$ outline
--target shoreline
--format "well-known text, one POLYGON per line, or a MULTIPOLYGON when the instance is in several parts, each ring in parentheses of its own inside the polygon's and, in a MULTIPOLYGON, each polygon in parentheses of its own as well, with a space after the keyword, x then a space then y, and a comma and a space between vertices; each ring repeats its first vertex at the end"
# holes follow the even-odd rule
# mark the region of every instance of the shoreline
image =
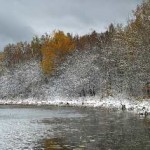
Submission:
POLYGON ((61 107, 62 106, 81 107, 98 107, 111 109, 120 110, 124 110, 135 113, 141 115, 150 115, 150 99, 147 99, 140 101, 132 99, 130 99, 130 100, 124 97, 125 98, 115 97, 109 97, 101 99, 100 98, 99 96, 94 96, 96 97, 90 97, 72 98, 61 98, 63 97, 48 98, 44 100, 37 99, 33 98, 23 99, 7 100, 0 100, 0 105, 14 105, 33 106, 57 106, 61 107))

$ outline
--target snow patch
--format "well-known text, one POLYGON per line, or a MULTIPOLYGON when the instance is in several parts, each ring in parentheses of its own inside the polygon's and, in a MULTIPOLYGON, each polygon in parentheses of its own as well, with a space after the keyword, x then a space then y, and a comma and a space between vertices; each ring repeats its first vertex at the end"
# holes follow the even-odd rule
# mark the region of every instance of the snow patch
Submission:
POLYGON ((146 99, 141 101, 139 101, 132 99, 124 98, 120 98, 120 96, 112 97, 111 96, 106 98, 101 99, 99 96, 91 97, 70 98, 61 97, 57 96, 57 97, 50 98, 42 100, 40 99, 31 98, 25 99, 6 100, 0 100, 0 104, 3 105, 3 104, 12 105, 46 105, 65 106, 69 106, 88 107, 101 107, 105 108, 112 109, 122 110, 122 107, 124 104, 127 111, 131 111, 138 114, 146 113, 144 112, 150 113, 150 99, 146 99))

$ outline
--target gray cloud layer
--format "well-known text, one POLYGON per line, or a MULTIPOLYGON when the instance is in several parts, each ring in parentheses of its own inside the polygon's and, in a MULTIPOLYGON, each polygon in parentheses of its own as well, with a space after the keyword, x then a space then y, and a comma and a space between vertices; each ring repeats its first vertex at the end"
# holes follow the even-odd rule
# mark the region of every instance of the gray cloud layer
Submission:
POLYGON ((95 29, 99 31, 103 31, 111 22, 116 23, 125 23, 131 14, 131 10, 135 9, 136 5, 143 0, 0 0, 0 49, 2 49, 5 44, 23 40, 30 40, 34 34, 39 35, 52 30, 57 29, 61 29, 67 32, 83 34, 88 32, 92 29, 95 29))

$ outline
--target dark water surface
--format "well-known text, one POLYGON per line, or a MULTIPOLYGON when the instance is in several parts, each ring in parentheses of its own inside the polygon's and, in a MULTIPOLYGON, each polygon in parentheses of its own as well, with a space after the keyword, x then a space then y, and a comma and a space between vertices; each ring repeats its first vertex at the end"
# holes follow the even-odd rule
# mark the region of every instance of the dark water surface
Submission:
POLYGON ((150 150, 150 122, 149 118, 141 118, 137 115, 131 113, 123 112, 111 111, 106 109, 96 108, 88 108, 66 107, 52 107, 44 106, 40 107, 28 106, 0 106, 0 150, 65 150, 150 150))

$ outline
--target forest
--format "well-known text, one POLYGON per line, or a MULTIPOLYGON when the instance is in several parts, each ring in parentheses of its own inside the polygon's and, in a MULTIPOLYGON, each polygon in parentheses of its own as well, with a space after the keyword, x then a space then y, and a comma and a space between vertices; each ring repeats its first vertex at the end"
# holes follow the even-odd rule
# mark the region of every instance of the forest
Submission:
POLYGON ((105 32, 99 33, 95 31, 85 35, 74 35, 58 30, 53 31, 51 34, 45 34, 41 36, 34 36, 31 42, 21 42, 6 45, 4 49, 0 54, 0 99, 13 99, 18 97, 23 99, 31 97, 40 99, 58 96, 72 97, 93 96, 98 95, 102 98, 110 96, 114 96, 120 93, 127 95, 129 97, 133 97, 136 99, 143 99, 150 98, 150 0, 146 0, 141 4, 137 6, 136 10, 133 11, 133 18, 129 19, 126 26, 111 23, 105 32))

